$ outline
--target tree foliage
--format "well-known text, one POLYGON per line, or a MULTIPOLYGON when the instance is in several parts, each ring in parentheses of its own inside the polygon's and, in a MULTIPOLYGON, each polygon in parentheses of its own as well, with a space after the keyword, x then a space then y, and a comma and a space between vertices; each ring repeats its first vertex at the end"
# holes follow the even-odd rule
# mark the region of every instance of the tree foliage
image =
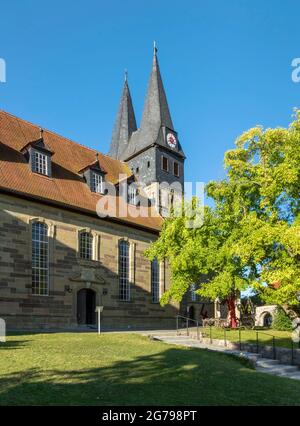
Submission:
MULTIPOLYGON (((235 148, 225 153, 224 163, 227 173, 226 180, 209 182, 206 186, 206 194, 214 200, 214 208, 205 207, 202 227, 194 229, 186 228, 186 215, 173 215, 165 220, 160 237, 145 254, 149 258, 166 258, 169 262, 172 274, 172 286, 162 297, 161 303, 165 304, 171 299, 179 302, 192 283, 201 283, 198 293, 202 296, 213 300, 217 297, 226 299, 249 287, 255 289, 263 300, 280 305, 286 304, 292 306, 297 304, 297 294, 300 290, 300 157, 300 111, 297 111, 294 120, 289 128, 264 129, 260 127, 256 127, 244 133, 237 139, 235 148)), ((195 199, 191 202, 195 208, 195 199)))
POLYGON ((287 314, 282 308, 278 307, 275 312, 274 314, 274 318, 272 322, 272 327, 274 330, 285 331, 291 331, 292 329, 292 322, 288 315, 287 314))

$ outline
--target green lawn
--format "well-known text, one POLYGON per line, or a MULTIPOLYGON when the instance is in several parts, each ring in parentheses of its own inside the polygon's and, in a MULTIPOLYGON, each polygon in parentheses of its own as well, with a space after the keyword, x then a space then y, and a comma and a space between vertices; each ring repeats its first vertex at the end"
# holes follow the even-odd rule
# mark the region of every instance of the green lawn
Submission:
POLYGON ((275 377, 259 373, 249 367, 246 362, 228 355, 197 349, 185 348, 169 345, 135 334, 107 333, 100 336, 94 333, 82 334, 66 333, 64 334, 26 334, 10 336, 6 344, 0 343, 0 405, 139 405, 241 405, 268 405, 272 404, 300 405, 300 381, 275 377))
MULTIPOLYGON (((276 346, 283 347, 291 348, 291 331, 278 331, 270 329, 251 330, 243 329, 241 332, 241 336, 242 342, 247 342, 251 343, 256 344, 256 333, 258 330, 259 345, 272 345, 272 336, 275 335, 275 342, 276 346)), ((239 341, 239 334, 238 330, 228 329, 226 331, 226 339, 230 341, 237 342, 239 341)), ((224 329, 212 327, 212 338, 217 339, 224 339, 224 329)), ((205 330, 207 337, 211 336, 210 335, 210 331, 208 326, 205 330)))

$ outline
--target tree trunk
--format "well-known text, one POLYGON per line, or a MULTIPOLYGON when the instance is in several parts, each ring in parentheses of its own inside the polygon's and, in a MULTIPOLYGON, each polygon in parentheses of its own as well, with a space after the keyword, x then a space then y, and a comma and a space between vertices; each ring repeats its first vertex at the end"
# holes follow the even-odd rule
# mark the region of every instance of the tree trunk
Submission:
POLYGON ((231 296, 227 299, 227 305, 229 310, 230 318, 230 327, 235 329, 237 326, 236 308, 235 303, 236 299, 235 295, 231 296))
POLYGON ((291 306, 285 304, 281 306, 285 312, 289 317, 292 320, 299 317, 300 315, 300 311, 299 307, 291 306))

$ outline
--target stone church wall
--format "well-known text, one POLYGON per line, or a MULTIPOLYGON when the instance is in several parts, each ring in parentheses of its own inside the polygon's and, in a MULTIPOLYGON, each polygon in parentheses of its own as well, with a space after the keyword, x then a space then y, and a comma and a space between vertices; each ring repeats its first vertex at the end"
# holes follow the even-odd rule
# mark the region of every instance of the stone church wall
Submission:
MULTIPOLYGON (((96 292, 96 303, 103 305, 102 323, 104 327, 115 329, 174 327, 178 306, 174 304, 162 308, 159 304, 151 302, 151 274, 150 261, 143 256, 143 252, 156 237, 149 232, 114 223, 95 217, 91 217, 19 198, 1 194, 0 199, 0 317, 5 318, 8 329, 48 329, 77 327, 77 292, 83 288, 90 288, 96 292), (34 220, 44 221, 49 226, 50 285, 49 296, 32 296, 31 283, 31 225, 34 220), (130 242, 130 264, 131 302, 119 302, 118 260, 118 246, 120 238, 130 242), (95 260, 87 261, 79 258, 78 249, 78 232, 88 229, 94 235, 97 247, 95 260)), ((161 263, 160 268, 161 275, 160 284, 161 294, 170 284, 168 269, 161 263)))

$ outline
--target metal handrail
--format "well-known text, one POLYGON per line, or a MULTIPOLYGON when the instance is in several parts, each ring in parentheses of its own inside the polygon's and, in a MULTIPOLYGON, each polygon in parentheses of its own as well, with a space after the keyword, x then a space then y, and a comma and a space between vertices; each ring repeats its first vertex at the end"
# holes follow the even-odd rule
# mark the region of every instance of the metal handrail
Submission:
POLYGON ((186 320, 186 324, 187 336, 189 336, 189 321, 195 322, 197 327, 197 339, 199 340, 200 335, 199 332, 199 321, 191 318, 180 315, 177 315, 176 318, 176 326, 177 334, 178 336, 179 324, 179 318, 185 319, 186 320))
POLYGON ((273 337, 278 337, 278 336, 268 333, 266 333, 260 330, 254 329, 254 331, 257 331, 255 332, 263 334, 273 337))
POLYGON ((176 318, 180 318, 187 319, 190 321, 192 321, 198 323, 200 322, 197 320, 195 320, 191 318, 185 316, 179 315, 177 315, 176 318))
MULTIPOLYGON (((212 325, 206 326, 202 326, 204 325, 199 326, 200 321, 181 315, 176 315, 177 331, 177 335, 179 331, 179 318, 185 319, 186 323, 187 336, 189 336, 189 321, 196 323, 197 329, 197 339, 200 340, 200 336, 199 327, 204 330, 209 328, 209 335, 211 345, 212 343, 212 325)), ((259 330, 252 330, 256 332, 256 353, 259 353, 259 344, 260 346, 259 337, 259 333, 266 335, 271 337, 272 339, 273 359, 276 359, 276 339, 278 336, 259 330)), ((224 345, 227 346, 227 332, 232 331, 238 331, 239 339, 239 347, 242 351, 242 331, 245 329, 242 327, 238 327, 234 329, 223 328, 224 334, 224 345)), ((295 344, 291 338, 291 357, 292 365, 294 362, 294 358, 295 344)), ((298 346, 300 350, 300 341, 298 346)), ((264 346, 269 346, 265 344, 264 346)))

